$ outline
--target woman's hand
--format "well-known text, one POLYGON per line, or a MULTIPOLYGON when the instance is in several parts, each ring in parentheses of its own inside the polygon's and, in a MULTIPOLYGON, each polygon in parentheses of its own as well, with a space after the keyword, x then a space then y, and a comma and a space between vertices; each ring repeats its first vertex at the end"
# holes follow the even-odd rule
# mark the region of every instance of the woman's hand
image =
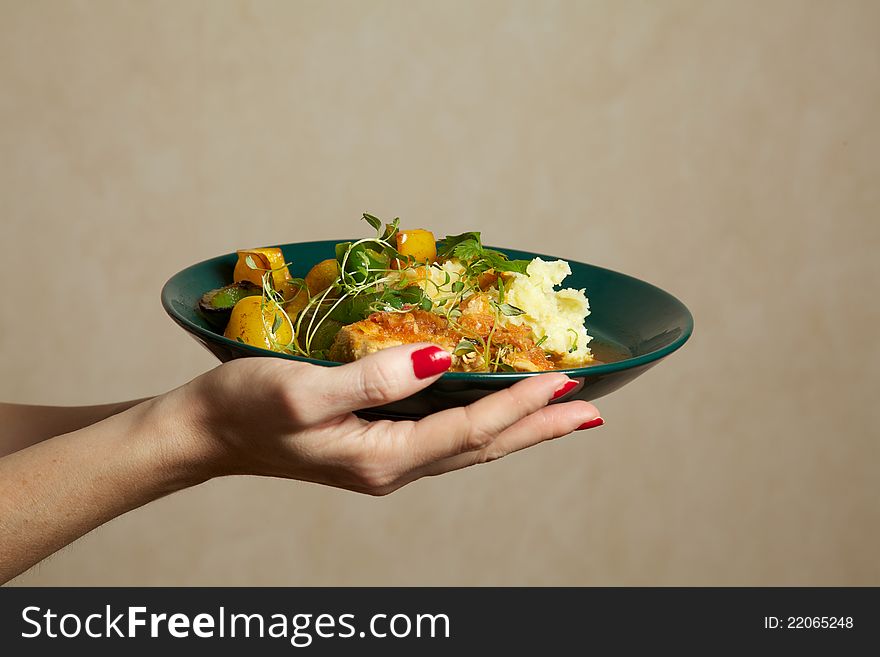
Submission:
POLYGON ((175 420, 177 429, 165 432, 172 439, 167 458, 187 462, 197 478, 236 474, 256 474, 311 481, 373 495, 385 495, 417 479, 492 460, 537 443, 603 423, 595 406, 584 401, 548 404, 557 395, 568 391, 574 383, 560 372, 530 377, 468 406, 438 412, 418 421, 364 421, 352 412, 408 397, 433 382, 450 366, 450 354, 436 346, 422 343, 385 349, 353 363, 335 367, 324 367, 274 358, 246 358, 227 363, 156 400, 156 408, 175 420))
MULTIPOLYGON (((414 480, 498 458, 516 450, 602 422, 592 404, 579 401, 547 405, 551 399, 574 386, 562 373, 548 373, 527 379, 467 406, 439 412, 418 421, 363 421, 351 412, 407 397, 436 380, 450 365, 449 355, 437 346, 418 344, 387 349, 351 364, 328 368, 273 358, 249 358, 225 364, 173 391, 131 407, 105 407, 59 421, 52 426, 75 426, 86 414, 105 418, 90 425, 44 440, 31 439, 41 431, 23 431, 24 438, 11 437, 14 443, 30 445, 0 458, 0 584, 102 523, 158 498, 217 476, 232 474, 268 475, 311 481, 374 495, 384 495, 414 480)), ((0 411, 22 418, 34 410, 3 407, 0 411)))

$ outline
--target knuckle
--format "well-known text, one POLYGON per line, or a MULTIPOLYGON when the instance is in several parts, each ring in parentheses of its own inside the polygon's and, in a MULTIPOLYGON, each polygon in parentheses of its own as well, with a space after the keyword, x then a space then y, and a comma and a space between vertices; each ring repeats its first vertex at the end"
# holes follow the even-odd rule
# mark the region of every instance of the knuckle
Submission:
POLYGON ((373 473, 373 476, 369 478, 368 482, 371 489, 374 493, 380 494, 393 485, 396 479, 391 473, 384 472, 373 473))
POLYGON ((554 415, 546 412, 541 412, 534 415, 531 422, 536 439, 545 440, 551 438, 558 434, 560 430, 558 421, 554 415))
POLYGON ((384 486, 371 488, 364 491, 368 496, 376 497, 385 497, 398 490, 399 486, 393 484, 389 484, 384 486))
POLYGON ((480 463, 488 463, 499 460, 507 454, 503 451, 497 450, 486 450, 481 456, 480 463))
POLYGON ((494 440, 497 434, 493 431, 487 428, 476 418, 472 407, 465 407, 465 417, 467 429, 462 444, 463 449, 466 451, 478 450, 486 447, 494 440))
POLYGON ((394 484, 396 477, 389 471, 377 460, 362 458, 354 463, 351 468, 351 474, 358 489, 370 495, 377 495, 388 494, 383 492, 394 484))
POLYGON ((522 387, 517 385, 500 391, 505 398, 505 402, 516 409, 516 414, 521 417, 527 415, 543 405, 538 403, 534 400, 534 394, 522 387))
POLYGON ((364 399, 367 403, 375 405, 394 399, 400 388, 400 383, 393 369, 379 359, 368 362, 364 361, 360 370, 358 383, 364 399))
POLYGON ((298 389, 298 387, 290 385, 284 381, 279 381, 276 386, 274 395, 280 408, 289 421, 298 426, 304 426, 307 422, 307 414, 308 408, 303 401, 302 394, 298 389))

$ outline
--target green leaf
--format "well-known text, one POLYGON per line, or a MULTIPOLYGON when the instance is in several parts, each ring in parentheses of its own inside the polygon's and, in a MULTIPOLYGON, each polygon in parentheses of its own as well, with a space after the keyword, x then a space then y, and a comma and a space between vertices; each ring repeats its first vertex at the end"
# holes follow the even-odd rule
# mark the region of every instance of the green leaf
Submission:
POLYGON ((451 288, 453 293, 457 293, 463 290, 464 288, 464 283, 461 281, 456 281, 452 286, 451 288))
POLYGON ((443 258, 452 258, 455 247, 461 243, 469 240, 474 242, 481 247, 481 241, 479 232, 470 231, 459 235, 446 236, 438 246, 438 257, 443 258))
POLYGON ((402 290, 398 293, 401 299, 406 303, 417 304, 421 303, 422 299, 425 298, 424 292, 418 285, 410 285, 402 290))
POLYGON ((377 293, 368 293, 346 298, 337 305, 335 309, 329 314, 328 318, 343 324, 350 324, 364 319, 372 313, 371 305, 377 302, 381 296, 377 293))
POLYGON ((425 295, 419 304, 420 308, 425 311, 431 311, 433 307, 433 303, 432 303, 431 299, 426 296, 425 295))
POLYGON ((398 250, 390 245, 387 245, 382 247, 382 252, 388 260, 389 263, 396 259, 403 261, 411 259, 410 257, 406 257, 400 254, 398 250))
POLYGON ((361 285, 380 279, 389 268, 389 258, 381 252, 373 249, 374 243, 364 243, 353 246, 349 242, 347 246, 342 252, 337 245, 337 260, 340 264, 341 278, 344 283, 351 285, 361 285), (343 259, 345 263, 343 268, 343 259))
POLYGON ((235 338, 237 342, 243 344, 248 344, 240 337, 236 336, 236 338, 235 338))
POLYGON ((545 335, 539 339, 535 344, 536 347, 541 345, 542 344, 548 339, 548 335, 545 335))
POLYGON ((516 372, 515 368, 508 364, 503 362, 499 362, 501 363, 498 363, 498 370, 505 372, 516 372))
POLYGON ((467 274, 470 278, 474 278, 493 268, 491 262, 485 258, 482 257, 469 263, 467 267, 467 274))
POLYGON ((499 302, 503 303, 504 301, 505 293, 504 282, 502 278, 498 277, 497 281, 498 285, 499 295, 499 302))
POLYGON ((492 268, 500 272, 511 272, 523 274, 527 274, 527 268, 530 262, 527 260, 511 260, 502 259, 493 262, 492 268))
POLYGON ((352 245, 352 242, 340 242, 335 245, 335 255, 337 262, 341 265, 346 252, 347 252, 352 245))
POLYGON ((363 271, 365 274, 369 268, 370 264, 370 259, 363 249, 357 251, 353 251, 353 258, 356 262, 355 265, 358 271, 363 271))
POLYGON ((526 260, 509 260, 506 255, 498 251, 490 249, 484 249, 483 256, 486 261, 490 264, 492 268, 500 272, 513 272, 525 274, 528 265, 530 261, 526 260))
POLYGON ((397 216, 390 224, 386 224, 384 233, 382 234, 381 239, 384 241, 393 243, 396 236, 399 231, 400 220, 397 216))
POLYGON ((481 258, 483 250, 478 240, 469 239, 460 242, 453 248, 453 256, 462 261, 468 262, 481 258))
POLYGON ((282 317, 280 313, 275 315, 271 331, 272 335, 276 334, 281 325, 283 321, 282 317))
POLYGON ((327 317, 314 332, 311 338, 310 347, 312 357, 319 357, 314 355, 316 351, 324 351, 329 349, 342 326, 342 324, 327 317))
POLYGON ((250 269, 254 270, 258 269, 258 268, 254 260, 252 255, 247 255, 245 259, 245 263, 250 269))
POLYGON ((382 227, 382 221, 378 218, 372 215, 367 213, 363 213, 363 219, 365 220, 379 233, 382 227))
POLYGON ((525 311, 519 308, 508 303, 499 303, 498 307, 501 313, 507 316, 516 316, 520 315, 525 314, 525 311))
POLYGON ((453 350, 453 354, 458 355, 464 355, 476 351, 476 347, 473 342, 466 339, 461 339, 453 350))

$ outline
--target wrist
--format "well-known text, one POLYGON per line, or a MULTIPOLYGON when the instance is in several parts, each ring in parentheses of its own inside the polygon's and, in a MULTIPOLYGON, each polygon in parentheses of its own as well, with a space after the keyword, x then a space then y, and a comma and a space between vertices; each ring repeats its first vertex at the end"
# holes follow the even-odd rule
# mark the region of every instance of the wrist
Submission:
POLYGON ((185 386, 147 401, 142 405, 144 411, 143 424, 150 428, 149 434, 155 450, 157 464, 163 471, 172 488, 183 488, 197 485, 222 474, 219 465, 220 460, 215 439, 207 429, 207 423, 203 421, 205 413, 196 400, 190 399, 185 386))

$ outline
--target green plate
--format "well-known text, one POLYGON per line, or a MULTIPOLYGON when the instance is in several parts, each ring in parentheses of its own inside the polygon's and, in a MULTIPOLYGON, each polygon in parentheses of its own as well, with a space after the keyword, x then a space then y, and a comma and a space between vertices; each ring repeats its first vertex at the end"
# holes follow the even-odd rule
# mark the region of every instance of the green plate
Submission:
MULTIPOLYGON (((572 274, 563 281, 564 287, 585 288, 592 312, 587 319, 588 331, 594 338, 590 345, 595 356, 605 363, 586 367, 561 370, 578 382, 578 386, 554 403, 579 399, 590 401, 611 393, 631 381, 683 345, 693 332, 693 318, 686 306, 670 294, 646 282, 614 271, 570 260, 572 274)), ((161 293, 162 306, 174 321, 223 362, 241 357, 268 356, 309 362, 324 366, 334 366, 338 363, 276 353, 230 340, 218 333, 202 315, 197 306, 199 298, 206 292, 230 283, 237 255, 230 253, 189 266, 169 279, 161 293)), ((450 372, 424 390, 404 400, 373 408, 362 414, 369 417, 418 418, 439 410, 468 404, 535 373, 462 373, 450 372)), ((334 247, 341 239, 280 245, 294 277, 303 277, 314 263, 334 256, 334 247)), ((553 256, 491 246, 513 258, 556 260, 553 256)))

